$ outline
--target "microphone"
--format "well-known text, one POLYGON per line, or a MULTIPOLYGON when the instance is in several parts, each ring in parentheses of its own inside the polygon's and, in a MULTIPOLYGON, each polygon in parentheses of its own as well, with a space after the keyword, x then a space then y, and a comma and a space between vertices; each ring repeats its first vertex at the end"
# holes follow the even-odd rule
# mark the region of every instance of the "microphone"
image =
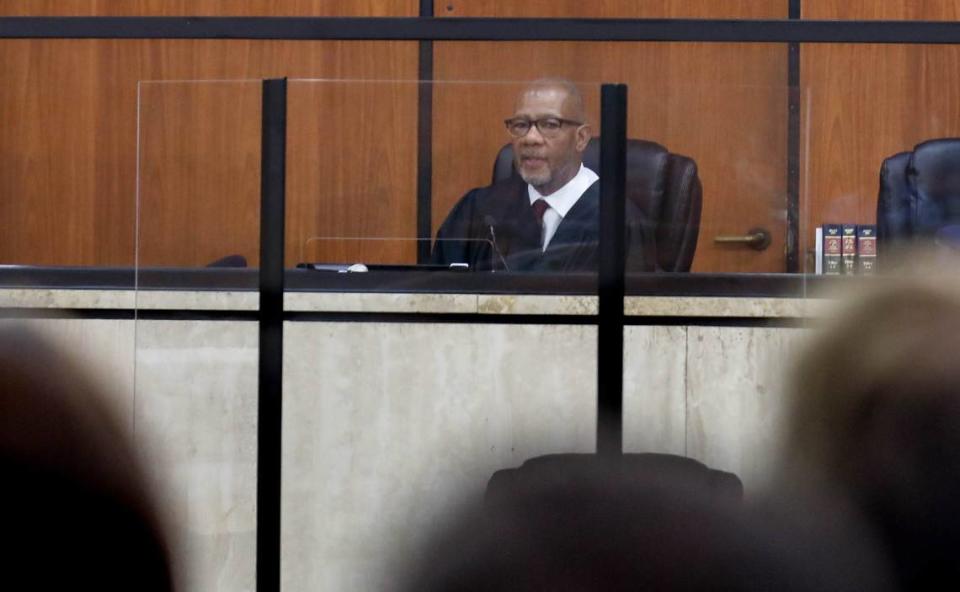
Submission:
POLYGON ((509 267, 498 246, 495 230, 496 220, 492 215, 484 215, 484 222, 488 227, 494 251, 503 265, 505 271, 510 271, 509 267))

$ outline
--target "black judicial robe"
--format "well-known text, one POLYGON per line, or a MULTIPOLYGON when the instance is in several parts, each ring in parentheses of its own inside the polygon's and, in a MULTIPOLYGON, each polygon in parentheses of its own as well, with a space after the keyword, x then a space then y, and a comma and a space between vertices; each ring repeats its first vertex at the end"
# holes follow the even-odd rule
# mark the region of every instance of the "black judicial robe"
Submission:
MULTIPOLYGON (((518 175, 489 186, 470 190, 452 209, 438 231, 432 254, 432 262, 437 264, 466 263, 474 270, 498 270, 548 272, 597 272, 599 257, 599 180, 590 186, 563 218, 546 250, 541 252, 540 242, 541 230, 529 201, 527 185, 518 175), (492 245, 495 238, 496 250, 492 245)), ((626 225, 627 271, 653 271, 655 256, 652 228, 642 222, 642 216, 636 206, 628 200, 626 207, 627 221, 626 225)))

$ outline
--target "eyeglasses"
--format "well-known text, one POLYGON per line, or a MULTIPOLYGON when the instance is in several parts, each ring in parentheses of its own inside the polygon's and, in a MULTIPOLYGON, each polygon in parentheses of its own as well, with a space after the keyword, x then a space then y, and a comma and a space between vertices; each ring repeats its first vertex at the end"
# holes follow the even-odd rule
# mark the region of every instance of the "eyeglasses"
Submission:
POLYGON ((564 124, 575 125, 583 125, 583 122, 559 118, 550 117, 535 120, 531 120, 524 118, 511 118, 504 121, 506 127, 509 133, 515 138, 524 138, 529 132, 531 128, 534 124, 543 138, 554 138, 559 134, 564 124))

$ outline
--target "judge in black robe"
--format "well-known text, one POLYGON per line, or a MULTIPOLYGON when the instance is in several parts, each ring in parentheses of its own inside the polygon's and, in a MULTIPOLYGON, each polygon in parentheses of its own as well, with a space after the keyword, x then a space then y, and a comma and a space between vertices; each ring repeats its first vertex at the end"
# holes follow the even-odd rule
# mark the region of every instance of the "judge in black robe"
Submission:
MULTIPOLYGON (((439 264, 467 263, 474 270, 497 270, 547 272, 596 272, 599 266, 599 180, 586 190, 562 219, 546 249, 541 248, 541 228, 530 203, 527 184, 516 174, 508 179, 483 188, 471 190, 455 205, 438 231, 432 254, 433 262, 439 264)), ((627 271, 654 271, 653 233, 634 204, 628 201, 626 207, 626 231, 627 271)))
MULTIPOLYGON (((434 263, 445 265, 464 263, 477 270, 541 271, 548 272, 598 272, 599 264, 599 183, 591 173, 581 178, 583 153, 591 139, 590 126, 587 122, 582 95, 576 85, 565 79, 540 79, 529 84, 518 95, 513 115, 503 122, 512 139, 515 175, 491 186, 470 191, 456 204, 438 231, 432 255, 434 263), (551 213, 551 229, 555 213, 563 216, 544 249, 542 245, 544 232, 531 204, 531 196, 551 201, 573 202, 565 214, 558 210, 551 213), (572 193, 584 190, 574 201, 572 193)), ((628 202, 625 213, 627 269, 631 271, 654 271, 653 233, 633 204, 628 202)))

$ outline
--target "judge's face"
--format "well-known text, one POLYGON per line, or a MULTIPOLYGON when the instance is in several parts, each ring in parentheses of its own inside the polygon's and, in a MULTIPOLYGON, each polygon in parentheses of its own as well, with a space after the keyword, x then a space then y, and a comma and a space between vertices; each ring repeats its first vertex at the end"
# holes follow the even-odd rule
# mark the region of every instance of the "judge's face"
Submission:
POLYGON ((550 118, 567 121, 554 131, 545 133, 532 124, 526 134, 512 139, 516 167, 522 178, 544 195, 549 195, 559 189, 577 174, 582 160, 582 155, 590 138, 589 126, 570 122, 583 122, 583 115, 570 98, 568 92, 561 88, 543 86, 529 88, 519 96, 512 118, 533 121, 550 118))

